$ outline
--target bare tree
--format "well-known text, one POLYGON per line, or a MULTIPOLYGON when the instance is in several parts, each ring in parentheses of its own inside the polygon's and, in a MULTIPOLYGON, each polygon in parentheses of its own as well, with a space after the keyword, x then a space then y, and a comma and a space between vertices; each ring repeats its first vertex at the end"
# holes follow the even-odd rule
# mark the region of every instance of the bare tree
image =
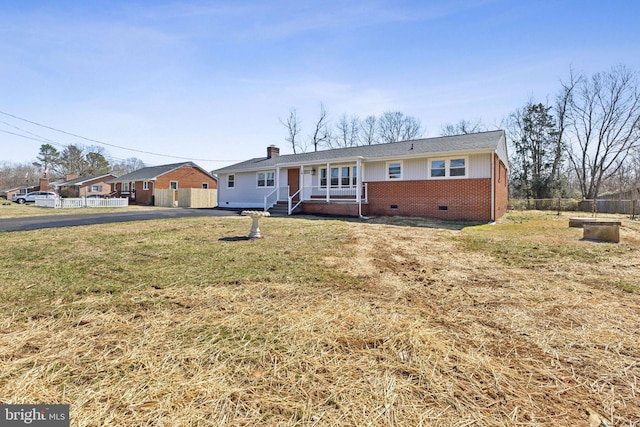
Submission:
POLYGON ((318 151, 318 148, 324 145, 329 145, 331 138, 331 133, 328 124, 328 113, 323 104, 321 102, 320 107, 320 114, 318 119, 315 124, 314 132, 311 136, 311 144, 315 150, 313 151, 318 151))
POLYGON ((294 154, 296 154, 298 146, 298 136, 301 130, 301 123, 298 117, 296 108, 292 108, 290 111, 289 117, 284 121, 280 119, 281 124, 286 128, 288 133, 285 139, 291 146, 294 154))
POLYGON ((385 112, 378 121, 378 135, 381 143, 389 143, 418 138, 422 133, 420 121, 410 116, 406 116, 400 112, 385 112))
POLYGON ((37 185, 42 172, 41 167, 37 166, 32 163, 24 163, 18 164, 6 162, 0 162, 0 189, 7 189, 17 187, 28 187, 32 185, 37 185))
POLYGON ((347 114, 343 114, 340 119, 336 127, 337 132, 331 143, 332 148, 345 147, 358 146, 359 134, 360 125, 358 117, 354 116, 347 118, 347 114))
POLYGON ((587 199, 597 198, 603 181, 616 174, 633 148, 637 146, 640 140, 640 95, 637 75, 624 66, 618 66, 608 72, 598 73, 589 78, 583 75, 574 75, 572 70, 568 83, 563 82, 559 100, 566 105, 567 133, 572 143, 569 147, 569 158, 573 169, 578 179, 582 196, 587 199))
POLYGON ((359 131, 361 145, 371 145, 377 143, 376 136, 377 138, 377 121, 376 116, 370 115, 360 122, 360 133, 359 131))
POLYGON ((117 176, 121 176, 134 171, 145 167, 145 163, 141 160, 137 158, 133 157, 132 158, 128 158, 117 163, 113 163, 111 172, 117 176))
POLYGON ((477 133, 481 132, 486 131, 486 127, 480 119, 475 122, 468 121, 463 119, 456 124, 448 124, 442 127, 441 132, 441 136, 449 136, 465 134, 477 133))

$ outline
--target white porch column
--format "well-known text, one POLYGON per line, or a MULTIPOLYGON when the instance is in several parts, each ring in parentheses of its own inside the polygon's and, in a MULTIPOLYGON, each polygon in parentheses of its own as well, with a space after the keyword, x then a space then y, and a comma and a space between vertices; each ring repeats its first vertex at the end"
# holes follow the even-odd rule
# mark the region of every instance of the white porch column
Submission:
POLYGON ((357 186, 356 191, 356 195, 358 206, 358 214, 361 218, 362 214, 362 172, 361 167, 362 163, 359 157, 356 161, 356 184, 357 186))
POLYGON ((304 197, 304 165, 300 165, 299 187, 299 199, 300 201, 304 200, 303 195, 304 197))
POLYGON ((278 166, 276 167, 275 178, 275 183, 277 190, 277 200, 275 201, 279 201, 281 200, 280 195, 280 167, 278 166))
POLYGON ((330 194, 331 176, 330 163, 327 163, 326 166, 326 202, 328 203, 330 200, 330 194))

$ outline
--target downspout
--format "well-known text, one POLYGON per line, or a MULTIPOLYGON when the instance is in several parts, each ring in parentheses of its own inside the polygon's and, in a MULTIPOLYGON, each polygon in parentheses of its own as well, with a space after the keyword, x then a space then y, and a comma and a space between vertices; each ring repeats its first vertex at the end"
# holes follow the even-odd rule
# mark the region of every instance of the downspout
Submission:
POLYGON ((495 222, 495 166, 496 154, 492 152, 491 169, 491 222, 495 222))

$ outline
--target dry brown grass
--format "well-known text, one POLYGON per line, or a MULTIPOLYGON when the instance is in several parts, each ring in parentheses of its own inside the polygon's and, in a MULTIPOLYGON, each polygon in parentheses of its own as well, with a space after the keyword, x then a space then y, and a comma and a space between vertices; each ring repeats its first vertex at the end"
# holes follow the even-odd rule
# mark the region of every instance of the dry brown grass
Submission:
POLYGON ((265 240, 225 242, 219 238, 247 234, 247 218, 203 218, 11 233, 0 250, 0 284, 0 401, 7 403, 70 403, 72 425, 238 425, 541 426, 588 425, 588 406, 620 426, 640 425, 640 343, 640 293, 632 286, 640 275, 640 226, 626 220, 620 245, 580 241, 580 230, 567 228, 567 218, 535 213, 512 215, 496 226, 472 227, 413 219, 376 219, 366 222, 276 218, 260 221, 265 240), (52 269, 48 274, 27 273, 27 277, 15 278, 16 271, 44 265, 52 269))

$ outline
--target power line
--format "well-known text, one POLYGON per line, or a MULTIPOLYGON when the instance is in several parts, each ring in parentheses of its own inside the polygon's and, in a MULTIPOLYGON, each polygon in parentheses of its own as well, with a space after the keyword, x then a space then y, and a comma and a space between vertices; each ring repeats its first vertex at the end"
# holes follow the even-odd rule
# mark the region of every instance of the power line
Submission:
POLYGON ((19 131, 24 132, 35 137, 35 138, 28 137, 24 135, 0 129, 0 131, 18 136, 20 136, 24 138, 31 139, 41 142, 45 142, 60 146, 65 148, 65 145, 61 143, 54 141, 42 136, 16 126, 10 123, 4 121, 0 121, 0 123, 15 129, 19 131))
MULTIPOLYGON (((106 143, 101 141, 86 137, 49 126, 32 121, 0 110, 0 114, 8 116, 28 123, 51 130, 78 138, 95 143, 120 149, 139 153, 152 155, 184 160, 190 160, 206 162, 228 162, 241 161, 239 160, 223 160, 201 159, 197 159, 170 155, 123 147, 114 144, 106 143)), ((10 132, 4 131, 10 133, 10 132)))

